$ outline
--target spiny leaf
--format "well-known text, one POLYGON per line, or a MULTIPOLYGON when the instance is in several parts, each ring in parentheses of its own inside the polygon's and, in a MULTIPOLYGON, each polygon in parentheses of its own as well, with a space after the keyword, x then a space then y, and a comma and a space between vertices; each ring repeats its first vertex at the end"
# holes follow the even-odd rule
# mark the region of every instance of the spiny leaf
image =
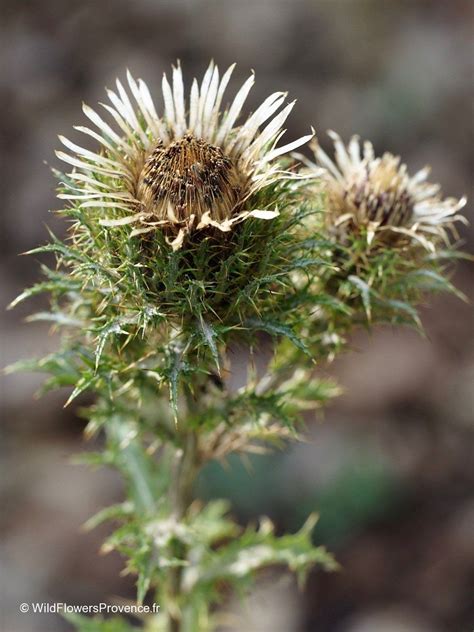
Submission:
POLYGON ((137 600, 138 604, 142 604, 151 585, 154 569, 155 571, 155 565, 152 560, 152 558, 147 556, 148 557, 144 560, 144 564, 140 565, 137 582, 137 600))
POLYGON ((201 332, 204 339, 212 354, 219 376, 221 375, 220 371, 219 356, 217 347, 216 342, 217 335, 215 329, 209 324, 205 321, 201 314, 199 316, 199 323, 201 332))
POLYGON ((421 330, 422 326, 417 310, 411 305, 406 302, 398 300, 393 299, 382 300, 382 304, 388 306, 396 311, 401 311, 407 313, 412 319, 415 323, 417 327, 421 330))
POLYGON ((302 259, 297 259, 285 268, 285 272, 300 269, 304 269, 311 268, 315 266, 321 266, 330 267, 334 269, 336 267, 326 260, 319 258, 300 258, 302 259))
POLYGON ((460 259, 458 260, 474 261, 474 255, 464 252, 453 250, 437 250, 437 251, 428 255, 427 260, 430 261, 453 260, 460 259))
MULTIPOLYGON (((155 511, 159 499, 157 495, 157 482, 151 458, 143 448, 137 435, 137 427, 118 415, 112 415, 107 422, 107 431, 113 444, 116 458, 116 463, 124 473, 129 483, 131 492, 137 511, 146 514, 155 511)), ((167 484, 162 479, 161 484, 167 484)))
POLYGON ((19 304, 29 298, 38 295, 49 292, 57 292, 78 291, 82 287, 80 283, 71 279, 67 281, 63 279, 61 281, 55 280, 47 281, 39 283, 25 290, 7 306, 8 310, 15 308, 19 304))
POLYGON ((351 315, 351 308, 347 305, 341 300, 335 297, 328 294, 319 294, 312 297, 312 302, 316 305, 321 305, 329 307, 337 311, 347 315, 351 315))
POLYGON ((98 337, 98 343, 95 350, 95 372, 97 373, 99 366, 100 361, 105 345, 107 341, 108 337, 114 334, 126 334, 127 332, 122 329, 121 323, 121 319, 117 319, 107 324, 100 330, 98 337))
POLYGON ((112 279, 116 281, 119 275, 116 271, 102 266, 96 261, 83 252, 67 246, 53 235, 53 243, 46 244, 28 251, 23 254, 27 255, 48 253, 52 253, 63 256, 64 260, 70 262, 75 261, 80 263, 85 270, 90 269, 103 276, 112 279))
POLYGON ((168 377, 169 383, 170 403, 173 413, 175 423, 177 426, 178 420, 178 390, 180 377, 184 367, 182 350, 175 348, 171 348, 169 355, 168 377))
POLYGON ((361 294, 362 300, 367 317, 368 321, 372 320, 371 319, 371 294, 374 294, 373 290, 364 280, 357 276, 353 275, 349 275, 348 279, 355 287, 359 289, 361 294))
POLYGON ((32 322, 43 321, 55 323, 59 325, 73 327, 84 327, 84 322, 78 319, 74 318, 63 312, 59 311, 57 312, 38 312, 31 315, 26 318, 26 322, 32 322))
POLYGON ((196 583, 214 583, 222 579, 229 579, 235 582, 242 578, 253 577, 256 571, 262 568, 278 564, 286 564, 292 571, 297 572, 300 580, 304 580, 307 572, 316 563, 321 565, 327 570, 336 570, 338 566, 333 557, 322 547, 314 547, 311 540, 311 536, 317 517, 313 514, 296 534, 289 534, 279 537, 275 536, 273 524, 267 519, 263 519, 258 529, 249 528, 239 537, 227 544, 220 547, 215 551, 209 551, 197 565, 196 583))
POLYGON ((450 281, 434 270, 424 269, 416 270, 407 275, 406 280, 410 281, 415 280, 417 287, 429 290, 438 290, 450 292, 466 303, 468 300, 466 295, 456 288, 450 281))
POLYGON ((105 522, 112 520, 124 519, 126 517, 133 515, 133 505, 129 502, 122 502, 124 503, 115 504, 104 508, 98 512, 84 523, 83 528, 88 531, 93 529, 105 522))
POLYGON ((309 356, 311 356, 310 352, 305 342, 298 337, 290 326, 284 324, 273 320, 252 318, 244 321, 244 327, 251 329, 262 330, 272 335, 283 336, 287 338, 299 349, 309 356))
POLYGON ((85 374, 79 381, 68 399, 64 405, 66 407, 76 398, 82 393, 92 386, 97 381, 97 377, 95 375, 91 375, 85 374))

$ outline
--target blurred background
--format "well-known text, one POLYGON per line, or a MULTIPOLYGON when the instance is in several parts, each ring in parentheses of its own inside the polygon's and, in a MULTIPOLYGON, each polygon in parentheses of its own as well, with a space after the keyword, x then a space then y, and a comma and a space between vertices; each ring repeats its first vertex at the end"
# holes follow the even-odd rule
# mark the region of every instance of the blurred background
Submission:
MULTIPOLYGON (((46 223, 60 235, 66 226, 47 211, 56 207, 53 179, 46 164, 59 166, 54 156, 58 133, 70 135, 73 124, 83 124, 80 102, 96 103, 126 68, 146 80, 159 99, 161 73, 180 57, 188 80, 202 75, 211 57, 222 67, 238 62, 233 87, 254 68, 258 79, 247 104, 250 111, 273 90, 287 90, 298 102, 288 126, 288 138, 303 135, 313 123, 324 145, 326 129, 334 128, 346 139, 355 132, 374 141, 376 150, 401 153, 412 172, 429 162, 448 195, 472 194, 473 3, 468 0, 326 0, 111 0, 105 3, 88 0, 2 0, 0 25, 2 158, 1 301, 3 364, 51 350, 57 342, 40 323, 25 325, 21 319, 42 301, 5 313, 3 307, 40 275, 34 259, 17 255, 47 240, 46 223)), ((252 477, 238 459, 227 470, 216 464, 206 470, 197 489, 202 497, 227 496, 242 523, 268 513, 282 530, 296 530, 312 510, 322 515, 314 537, 329 546, 343 566, 337 574, 313 573, 304 591, 299 593, 292 579, 276 570, 261 577, 248 606, 226 604, 239 613, 243 632, 466 632, 474 626, 474 469, 473 465, 474 357, 472 308, 456 299, 440 295, 422 313, 428 336, 423 339, 410 330, 378 329, 369 336, 361 332, 352 339, 354 351, 320 372, 336 376, 346 392, 323 414, 308 415, 308 442, 251 463, 252 477)), ((3 378, 2 505, 2 632, 59 632, 70 629, 58 616, 19 614, 19 602, 58 601, 93 604, 117 598, 133 598, 133 579, 120 577, 121 559, 97 554, 107 528, 84 534, 80 527, 94 511, 121 498, 122 487, 116 473, 71 465, 71 456, 82 450, 82 423, 72 407, 64 410, 65 392, 34 399, 41 376, 20 375, 3 378)), ((454 279, 467 296, 474 297, 472 266, 461 264, 454 279)), ((463 233, 467 250, 472 250, 473 234, 467 227, 463 233)))

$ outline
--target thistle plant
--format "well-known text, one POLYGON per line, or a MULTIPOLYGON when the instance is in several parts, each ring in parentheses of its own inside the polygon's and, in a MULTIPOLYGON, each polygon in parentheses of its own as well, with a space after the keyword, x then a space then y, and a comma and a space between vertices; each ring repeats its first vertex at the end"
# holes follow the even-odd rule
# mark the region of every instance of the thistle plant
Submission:
MULTIPOLYGON (((76 130, 96 142, 95 152, 60 136, 68 151, 56 155, 70 167, 65 173, 55 171, 64 208, 58 212, 70 223, 65 242, 51 234, 49 243, 30 253, 53 253, 55 266, 41 265, 44 279, 18 297, 12 305, 41 292, 49 294, 50 312, 37 314, 61 330, 61 349, 42 359, 17 363, 14 367, 50 373, 44 388, 72 387, 68 404, 86 390, 94 394, 94 404, 85 410, 87 438, 101 433, 105 440, 103 451, 83 455, 88 463, 118 468, 126 484, 126 499, 91 518, 88 527, 110 520, 114 530, 104 544, 104 551, 117 550, 124 556, 126 571, 136 576, 137 600, 160 603, 160 614, 143 614, 139 627, 150 632, 205 632, 219 625, 217 605, 231 589, 246 590, 261 568, 284 564, 303 581, 314 564, 333 571, 338 565, 325 549, 312 543, 313 514, 296 534, 278 535, 267 518, 244 529, 233 520, 224 501, 203 502, 192 493, 195 481, 207 461, 224 460, 230 453, 261 452, 301 438, 305 416, 338 394, 337 384, 318 375, 318 362, 329 360, 346 347, 348 334, 356 327, 385 322, 420 325, 417 306, 429 291, 456 290, 446 278, 446 266, 456 255, 456 224, 464 200, 442 199, 437 185, 426 184, 427 170, 410 177, 399 159, 388 154, 376 159, 371 145, 366 143, 362 154, 356 137, 345 147, 335 134, 336 163, 313 140, 314 162, 292 151, 312 140, 314 133, 280 146, 283 126, 294 105, 280 91, 269 96, 247 119, 240 121, 242 108, 255 79, 252 73, 226 108, 223 104, 233 65, 222 76, 212 62, 200 83, 195 79, 186 100, 181 67, 173 67, 171 84, 164 74, 162 85, 164 111, 159 115, 146 84, 127 73, 127 88, 118 80, 101 115, 86 105, 82 110, 94 127, 78 126, 76 130), (271 360, 259 371, 255 361, 261 347, 271 348, 271 360)), ((126 620, 68 616, 78 630, 119 631, 138 629, 126 620)))

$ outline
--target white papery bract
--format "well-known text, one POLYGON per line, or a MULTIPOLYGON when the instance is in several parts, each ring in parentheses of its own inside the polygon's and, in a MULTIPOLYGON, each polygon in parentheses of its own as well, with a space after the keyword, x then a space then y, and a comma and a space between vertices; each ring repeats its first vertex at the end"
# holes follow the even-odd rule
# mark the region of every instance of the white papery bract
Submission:
POLYGON ((224 94, 235 65, 230 66, 221 78, 217 65, 211 62, 201 82, 193 81, 189 96, 186 100, 181 67, 173 67, 171 84, 163 75, 162 86, 164 112, 159 116, 147 85, 140 79, 136 80, 127 72, 127 90, 118 79, 115 91, 106 90, 110 103, 101 104, 106 112, 108 121, 87 105, 82 106, 84 113, 95 128, 80 126, 74 128, 94 139, 102 146, 96 152, 83 148, 63 137, 61 141, 72 153, 57 152, 58 157, 73 167, 61 197, 81 206, 103 210, 104 214, 99 221, 104 226, 133 225, 132 235, 159 229, 163 230, 174 250, 181 247, 187 234, 210 227, 226 232, 249 216, 270 220, 279 214, 276 207, 253 208, 252 195, 280 180, 299 176, 282 168, 278 158, 309 141, 313 133, 282 146, 276 146, 284 132, 283 125, 295 103, 284 105, 286 94, 281 92, 272 93, 242 125, 237 124, 241 111, 254 82, 253 73, 244 83, 227 109, 222 110, 224 94))
POLYGON ((335 147, 335 160, 331 159, 316 142, 314 149, 316 163, 305 162, 314 171, 318 170, 327 198, 327 226, 343 240, 361 229, 365 231, 368 245, 418 242, 432 252, 440 239, 449 242, 449 233, 453 228, 453 222, 465 219, 456 213, 466 204, 466 199, 442 198, 440 186, 426 181, 430 171, 427 166, 412 176, 408 174, 406 165, 401 163, 400 157, 388 153, 376 158, 371 142, 365 141, 362 148, 358 136, 353 136, 346 147, 336 132, 329 131, 335 147))

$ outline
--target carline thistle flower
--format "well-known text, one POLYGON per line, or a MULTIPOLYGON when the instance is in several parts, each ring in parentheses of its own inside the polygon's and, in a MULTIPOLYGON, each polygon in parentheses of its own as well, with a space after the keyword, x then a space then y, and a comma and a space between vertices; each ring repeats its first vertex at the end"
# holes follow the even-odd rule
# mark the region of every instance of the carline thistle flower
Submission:
POLYGON ((427 166, 412 176, 408 174, 406 165, 401 163, 400 157, 387 152, 380 157, 375 157, 372 144, 368 141, 364 142, 362 150, 358 136, 353 136, 346 147, 336 132, 328 131, 335 145, 335 161, 331 160, 317 142, 313 146, 316 163, 305 162, 314 170, 318 169, 327 199, 327 223, 339 240, 345 241, 350 234, 359 234, 361 229, 365 230, 368 247, 378 245, 403 246, 416 241, 432 252, 440 240, 449 241, 449 233, 454 230, 454 222, 466 219, 456 213, 466 204, 466 199, 442 198, 440 185, 426 182, 430 170, 427 166))
POLYGON ((200 84, 194 78, 188 102, 185 98, 181 66, 173 67, 171 85, 164 73, 162 83, 164 114, 159 117, 147 85, 140 79, 136 80, 127 72, 128 87, 135 105, 120 81, 116 82, 116 91, 106 90, 111 104, 101 104, 116 125, 111 125, 87 105, 82 106, 84 113, 97 129, 80 126, 74 128, 95 139, 102 147, 97 153, 83 148, 60 135, 60 140, 74 155, 58 151, 58 157, 74 167, 65 190, 59 197, 80 204, 82 208, 108 209, 110 216, 99 219, 103 226, 133 225, 132 236, 161 229, 174 250, 179 249, 190 232, 212 227, 223 232, 230 231, 234 225, 251 216, 266 220, 278 215, 278 208, 253 208, 252 196, 265 187, 282 179, 297 178, 297 174, 284 170, 277 158, 310 141, 312 133, 285 145, 276 147, 285 130, 281 128, 295 104, 290 103, 281 109, 287 93, 277 92, 270 95, 243 124, 237 125, 238 118, 254 82, 253 73, 243 84, 228 108, 222 112, 221 104, 235 64, 220 77, 218 67, 211 62, 200 84))

